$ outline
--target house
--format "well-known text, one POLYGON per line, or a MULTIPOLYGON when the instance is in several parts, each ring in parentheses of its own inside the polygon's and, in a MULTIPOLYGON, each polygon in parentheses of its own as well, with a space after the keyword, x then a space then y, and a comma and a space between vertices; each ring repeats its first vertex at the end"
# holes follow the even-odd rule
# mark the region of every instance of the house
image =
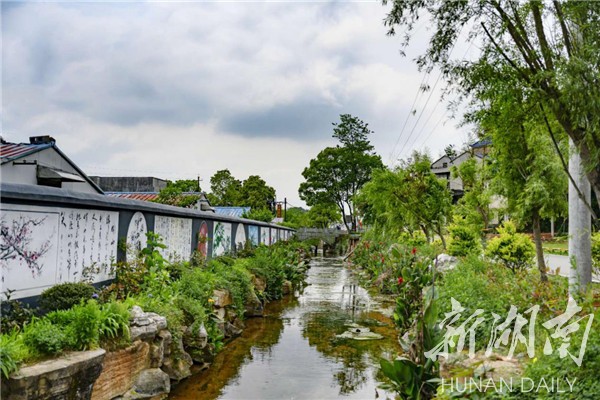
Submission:
POLYGON ((248 214, 251 210, 251 207, 246 207, 226 206, 215 206, 214 208, 214 212, 218 214, 225 215, 232 217, 242 218, 244 214, 248 214))
MULTIPOLYGON (((158 198, 159 192, 167 186, 169 181, 154 177, 112 177, 92 176, 91 179, 99 185, 104 191, 106 195, 113 197, 153 202, 158 198)), ((207 198, 206 193, 202 192, 183 192, 181 196, 199 196, 198 200, 192 208, 204 211, 214 211, 207 198)))
POLYGON ((460 177, 453 177, 451 171, 453 167, 457 167, 469 159, 474 158, 479 162, 482 162, 483 158, 477 154, 475 154, 468 150, 453 158, 451 158, 447 155, 445 155, 431 164, 431 172, 435 174, 439 178, 444 179, 448 181, 448 187, 452 193, 453 197, 453 201, 457 201, 463 195, 464 191, 463 183, 460 177))
POLYGON ((49 186, 80 192, 103 194, 102 189, 57 147, 55 139, 50 136, 35 136, 29 138, 29 143, 10 143, 0 139, 0 156, 1 164, 0 171, 2 182, 9 183, 49 186))

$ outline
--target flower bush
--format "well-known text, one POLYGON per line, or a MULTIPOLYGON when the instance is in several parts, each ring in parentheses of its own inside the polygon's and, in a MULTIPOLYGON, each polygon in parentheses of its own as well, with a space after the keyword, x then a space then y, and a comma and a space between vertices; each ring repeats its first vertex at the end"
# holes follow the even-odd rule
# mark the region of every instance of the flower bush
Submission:
POLYGON ((503 265, 512 271, 513 273, 530 267, 535 255, 535 248, 531 239, 526 234, 517 233, 515 224, 510 221, 505 221, 498 229, 499 236, 492 239, 488 242, 485 254, 490 259, 503 265))

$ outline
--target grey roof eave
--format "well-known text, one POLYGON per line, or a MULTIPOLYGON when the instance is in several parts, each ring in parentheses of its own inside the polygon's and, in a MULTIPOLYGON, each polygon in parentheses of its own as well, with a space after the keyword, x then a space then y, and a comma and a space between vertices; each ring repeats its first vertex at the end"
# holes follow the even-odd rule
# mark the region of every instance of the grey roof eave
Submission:
POLYGON ((0 192, 2 203, 49 203, 53 205, 79 207, 84 206, 112 210, 143 211, 172 216, 203 218, 227 222, 242 223, 270 227, 293 231, 292 229, 279 225, 241 218, 231 217, 210 212, 135 200, 112 197, 100 194, 77 192, 69 190, 44 186, 6 183, 0 183, 0 192))

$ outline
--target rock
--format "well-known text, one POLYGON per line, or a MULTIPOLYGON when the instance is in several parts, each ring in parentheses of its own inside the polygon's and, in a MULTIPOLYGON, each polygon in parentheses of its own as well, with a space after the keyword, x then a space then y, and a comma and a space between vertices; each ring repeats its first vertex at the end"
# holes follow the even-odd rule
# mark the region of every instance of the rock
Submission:
POLYGON ((215 308, 213 311, 213 312, 218 319, 224 321, 226 317, 226 309, 224 308, 215 308))
POLYGON ((207 346, 208 342, 208 335, 203 323, 200 327, 193 331, 191 327, 187 328, 184 334, 183 339, 184 346, 186 350, 189 354, 194 362, 200 364, 204 363, 204 354, 203 349, 207 346))
POLYGON ((264 292, 266 289, 266 281, 261 278, 254 275, 252 277, 252 283, 254 286, 254 288, 260 292, 264 292))
POLYGON ((171 380, 178 382, 183 379, 190 376, 191 372, 190 368, 193 364, 193 359, 184 349, 182 339, 180 339, 171 343, 171 350, 169 356, 164 358, 163 364, 161 368, 164 372, 168 374, 171 380))
POLYGON ((228 338, 232 338, 237 337, 241 334, 243 330, 237 327, 233 324, 229 322, 225 322, 225 327, 224 325, 225 333, 225 337, 228 338))
POLYGON ((124 400, 135 399, 146 399, 153 398, 160 395, 167 395, 170 391, 170 380, 168 374, 157 368, 153 368, 142 371, 138 376, 133 386, 123 397, 124 400))
POLYGON ((245 317, 256 317, 263 316, 264 310, 263 305, 258 297, 255 292, 251 290, 246 299, 245 304, 245 317))
POLYGON ((139 339, 142 340, 153 339, 157 332, 167 328, 167 322, 166 318, 155 313, 150 312, 146 313, 138 306, 133 306, 130 312, 130 334, 132 342, 139 339))
POLYGON ((90 399, 94 383, 102 371, 102 362, 105 356, 105 350, 99 349, 90 351, 69 353, 61 357, 22 367, 17 373, 12 374, 8 380, 2 378, 2 399, 12 399, 16 400, 25 399, 90 399))
POLYGON ((222 308, 231 305, 233 301, 229 291, 225 290, 214 290, 213 293, 214 304, 216 307, 220 307, 222 308))
POLYGON ((163 347, 163 352, 164 356, 169 356, 171 352, 171 348, 170 347, 172 343, 172 334, 167 330, 161 330, 157 335, 158 338, 162 339, 163 347))
POLYGON ((287 295, 293 292, 293 287, 292 282, 286 280, 286 281, 283 282, 282 291, 283 295, 287 295))
POLYGON ((441 272, 443 272, 454 269, 458 263, 458 259, 455 257, 443 253, 439 255, 438 255, 436 259, 437 266, 437 270, 441 272))
POLYGON ((150 346, 149 352, 150 364, 150 368, 159 368, 162 364, 164 360, 164 349, 162 339, 156 339, 150 346))
POLYGON ((364 340, 375 340, 382 339, 383 336, 374 332, 371 332, 369 328, 354 325, 345 332, 339 335, 336 335, 336 338, 341 339, 364 340))
POLYGON ((193 363, 190 356, 190 363, 186 360, 179 358, 177 359, 169 358, 165 360, 161 368, 161 370, 165 372, 172 381, 178 382, 190 376, 191 376, 191 372, 190 367, 193 363))

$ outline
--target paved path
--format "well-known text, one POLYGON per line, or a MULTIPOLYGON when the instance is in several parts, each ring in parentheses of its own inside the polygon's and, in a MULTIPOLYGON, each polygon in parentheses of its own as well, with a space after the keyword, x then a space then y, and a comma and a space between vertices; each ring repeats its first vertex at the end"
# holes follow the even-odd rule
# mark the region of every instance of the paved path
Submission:
MULTIPOLYGON (((568 277, 571 266, 568 256, 548 254, 544 255, 547 265, 550 270, 551 274, 556 274, 557 270, 561 276, 568 277)), ((595 283, 596 282, 600 283, 600 274, 595 274, 592 279, 595 283)))

